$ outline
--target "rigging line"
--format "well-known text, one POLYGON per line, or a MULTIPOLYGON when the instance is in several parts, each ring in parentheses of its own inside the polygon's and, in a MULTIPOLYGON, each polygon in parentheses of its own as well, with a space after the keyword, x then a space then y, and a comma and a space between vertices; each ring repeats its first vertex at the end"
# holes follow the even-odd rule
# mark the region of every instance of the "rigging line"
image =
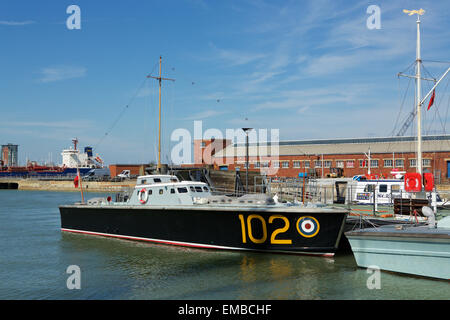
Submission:
POLYGON ((450 61, 445 61, 431 60, 421 60, 427 62, 439 63, 450 64, 450 61))
MULTIPOLYGON (((445 124, 442 123, 442 119, 440 115, 439 111, 437 107, 439 105, 443 98, 443 94, 439 101, 436 105, 436 113, 438 114, 439 118, 440 121, 442 126, 443 126, 443 131, 445 135, 445 124)), ((447 80, 447 84, 445 89, 446 90, 441 92, 445 92, 446 91, 449 84, 450 80, 447 80)))
POLYGON ((147 78, 145 78, 141 84, 138 89, 132 97, 128 103, 122 110, 119 115, 113 123, 105 133, 102 137, 97 143, 94 148, 95 149, 97 149, 98 145, 100 145, 106 137, 112 130, 118 122, 121 119, 125 112, 133 102, 141 90, 143 86, 147 80, 147 78))
MULTIPOLYGON (((407 89, 405 91, 405 95, 404 93, 403 99, 400 105, 400 109, 398 113, 397 118, 395 122, 394 127, 392 131, 391 136, 394 136, 396 128, 398 124, 399 119, 402 112, 403 107, 408 93, 411 82, 412 79, 410 78, 409 77, 407 89)), ((398 90, 400 93, 400 79, 398 79, 398 90)))
POLYGON ((409 70, 412 66, 416 64, 416 61, 413 61, 405 70, 399 73, 400 74, 404 73, 409 70))

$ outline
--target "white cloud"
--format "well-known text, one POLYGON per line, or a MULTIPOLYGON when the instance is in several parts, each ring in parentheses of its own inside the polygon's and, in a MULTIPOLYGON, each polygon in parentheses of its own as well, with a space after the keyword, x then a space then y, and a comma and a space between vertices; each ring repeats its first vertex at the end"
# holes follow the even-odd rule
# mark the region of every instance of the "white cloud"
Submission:
POLYGON ((60 128, 85 128, 91 126, 92 123, 88 120, 73 120, 69 121, 14 121, 0 123, 2 126, 15 127, 37 127, 60 128))
POLYGON ((0 25, 13 26, 21 26, 26 25, 33 24, 36 22, 34 21, 29 20, 25 21, 10 21, 0 20, 0 25))
POLYGON ((210 110, 206 110, 204 111, 203 111, 188 117, 185 117, 184 120, 199 120, 214 117, 225 114, 227 112, 223 111, 210 110))
POLYGON ((266 54, 255 52, 246 52, 241 50, 225 49, 217 48, 215 45, 211 44, 209 45, 215 50, 216 54, 219 59, 227 61, 231 66, 237 66, 244 65, 249 63, 254 62, 263 58, 266 57, 266 54))
POLYGON ((64 66, 59 67, 51 67, 43 68, 40 73, 41 73, 41 77, 38 81, 44 83, 60 81, 69 79, 76 78, 84 77, 88 70, 84 67, 64 66))

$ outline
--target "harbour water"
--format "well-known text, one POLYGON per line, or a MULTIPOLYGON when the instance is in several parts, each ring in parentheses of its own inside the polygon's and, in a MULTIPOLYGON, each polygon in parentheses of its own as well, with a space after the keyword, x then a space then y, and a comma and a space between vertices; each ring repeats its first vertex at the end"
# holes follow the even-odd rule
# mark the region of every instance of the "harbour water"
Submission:
MULTIPOLYGON (((396 299, 439 300, 450 299, 449 282, 383 272, 379 274, 379 286, 371 286, 374 274, 358 268, 351 252, 342 252, 331 258, 292 255, 206 250, 162 245, 85 235, 61 233, 58 205, 72 203, 80 200, 80 194, 75 192, 0 190, 0 299, 208 299, 378 299, 389 300, 396 299), (66 282, 72 273, 67 273, 67 267, 77 265, 80 271, 80 289, 69 289, 66 282)), ((88 193, 87 198, 98 196, 100 194, 88 193)))

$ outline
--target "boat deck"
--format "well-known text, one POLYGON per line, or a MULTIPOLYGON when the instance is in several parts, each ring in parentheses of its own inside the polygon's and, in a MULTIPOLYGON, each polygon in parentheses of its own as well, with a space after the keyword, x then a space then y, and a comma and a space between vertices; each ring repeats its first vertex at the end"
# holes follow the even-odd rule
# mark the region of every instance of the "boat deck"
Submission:
POLYGON ((346 234, 347 237, 387 237, 410 238, 429 238, 450 239, 450 229, 446 228, 429 228, 428 225, 403 225, 388 225, 380 227, 360 229, 348 232, 346 234))

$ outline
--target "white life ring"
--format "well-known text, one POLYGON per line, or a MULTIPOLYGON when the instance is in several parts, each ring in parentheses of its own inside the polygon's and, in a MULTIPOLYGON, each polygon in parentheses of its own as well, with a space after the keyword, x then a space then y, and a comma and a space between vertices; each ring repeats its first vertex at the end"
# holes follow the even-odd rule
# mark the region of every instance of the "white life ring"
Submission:
POLYGON ((143 204, 147 203, 149 194, 148 195, 148 191, 144 188, 143 188, 139 191, 138 196, 138 198, 140 203, 143 204))

